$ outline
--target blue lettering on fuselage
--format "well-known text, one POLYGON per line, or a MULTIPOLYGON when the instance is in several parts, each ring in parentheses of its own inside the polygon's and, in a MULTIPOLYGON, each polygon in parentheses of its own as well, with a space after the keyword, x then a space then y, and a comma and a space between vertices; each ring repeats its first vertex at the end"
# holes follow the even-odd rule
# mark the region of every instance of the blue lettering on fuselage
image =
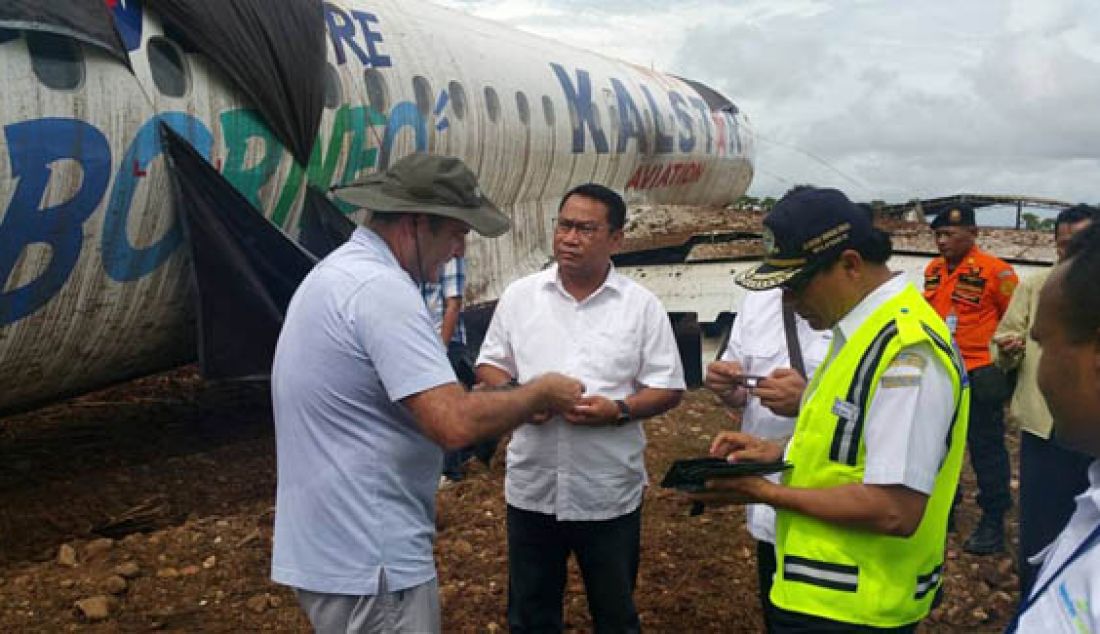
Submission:
POLYGON ((156 244, 143 248, 133 247, 127 235, 127 227, 138 178, 155 158, 163 152, 158 127, 162 121, 190 142, 200 154, 209 159, 214 138, 203 122, 186 113, 168 112, 155 115, 142 126, 120 164, 111 197, 105 213, 101 245, 104 269, 112 279, 122 282, 137 280, 159 267, 183 241, 182 229, 177 220, 156 244))
POLYGON ((611 83, 616 96, 619 114, 619 131, 616 152, 620 154, 624 153, 631 138, 637 141, 638 152, 642 154, 648 153, 648 146, 644 119, 642 117, 632 97, 622 82, 616 78, 612 78, 611 83))
POLYGON ((371 13, 356 11, 346 12, 333 4, 324 3, 325 18, 337 65, 343 65, 348 61, 345 47, 351 51, 363 66, 375 68, 390 67, 392 63, 391 58, 379 51, 378 47, 383 41, 382 34, 371 26, 379 24, 377 17, 371 13))
POLYGON ((578 68, 576 72, 577 81, 575 86, 567 71, 559 64, 551 63, 554 72, 559 81, 570 110, 575 116, 571 117, 573 129, 572 148, 573 153, 583 153, 585 149, 585 129, 588 129, 592 137, 594 147, 597 153, 604 154, 609 153, 609 146, 603 131, 596 122, 592 99, 591 81, 588 71, 578 68))
POLYGON ((670 91, 669 94, 670 103, 679 121, 680 132, 679 139, 679 148, 682 153, 689 153, 695 148, 695 137, 690 114, 688 111, 688 105, 684 97, 680 94, 674 91, 670 91))
POLYGON ((20 320, 41 307, 65 285, 79 258, 83 241, 83 224, 99 205, 110 179, 111 165, 110 146, 105 136, 94 126, 76 119, 45 118, 8 125, 4 129, 12 170, 12 177, 18 184, 0 226, 0 290, 6 287, 17 263, 27 247, 42 243, 50 248, 50 264, 33 280, 0 293, 0 326, 20 320), (82 173, 79 189, 67 200, 45 208, 40 207, 53 173, 52 165, 59 160, 71 160, 79 163, 82 173))
POLYGON ((112 9, 116 29, 126 49, 131 52, 139 48, 141 44, 142 28, 142 8, 140 0, 109 0, 108 4, 112 9))
POLYGON ((659 154, 666 154, 673 152, 673 140, 672 136, 664 131, 664 115, 653 96, 648 87, 643 84, 641 89, 650 107, 652 114, 655 128, 656 146, 655 151, 659 154))
POLYGON ((427 124, 415 103, 409 102, 403 102, 394 106, 387 123, 379 165, 380 169, 386 169, 389 165, 392 149, 398 133, 405 128, 411 128, 414 134, 414 146, 417 151, 423 151, 427 149, 427 124))
MULTIPOLYGON (((42 307, 65 286, 80 259, 85 234, 83 226, 103 202, 114 170, 114 184, 104 208, 99 243, 105 275, 120 283, 141 279, 159 268, 183 243, 181 228, 173 222, 160 236, 142 237, 141 245, 132 244, 127 230, 135 214, 161 213, 145 204, 134 210, 135 191, 161 150, 157 128, 162 120, 182 134, 209 160, 214 138, 206 124, 184 112, 159 113, 144 124, 115 165, 109 143, 97 128, 77 119, 45 118, 4 126, 14 192, 0 223, 0 327, 24 318, 42 307), (43 208, 43 201, 56 197, 52 166, 63 159, 76 162, 83 174, 70 199, 43 208), (31 281, 14 270, 33 245, 49 247, 49 260, 31 281)), ((297 166, 261 199, 260 190, 274 178, 286 151, 253 113, 237 110, 220 113, 221 133, 225 138, 226 155, 219 169, 258 208, 266 204, 272 221, 283 227, 305 180, 320 189, 357 179, 363 171, 387 166, 396 147, 427 151, 432 124, 441 131, 450 95, 441 93, 430 116, 423 115, 412 101, 399 101, 387 114, 368 107, 346 107, 334 119, 328 152, 317 151, 308 168, 297 166), (263 157, 248 159, 251 138, 263 140, 263 157), (342 148, 346 148, 346 161, 339 170, 342 148)), ((618 112, 616 153, 626 153, 631 138, 636 140, 639 153, 689 153, 705 143, 707 153, 738 154, 742 150, 737 118, 727 113, 712 113, 704 101, 669 90, 666 102, 656 90, 641 84, 640 96, 618 78, 609 78, 618 112), (639 107, 643 98, 654 116, 646 118, 639 107)), ((594 108, 592 78, 585 69, 566 70, 561 64, 551 64, 571 114, 572 153, 591 152, 608 154, 610 145, 594 108)), ((374 47, 382 38, 356 34, 368 29, 372 19, 327 8, 334 47, 346 46, 370 64, 391 62, 374 47)), ((139 5, 127 2, 127 10, 139 5)))

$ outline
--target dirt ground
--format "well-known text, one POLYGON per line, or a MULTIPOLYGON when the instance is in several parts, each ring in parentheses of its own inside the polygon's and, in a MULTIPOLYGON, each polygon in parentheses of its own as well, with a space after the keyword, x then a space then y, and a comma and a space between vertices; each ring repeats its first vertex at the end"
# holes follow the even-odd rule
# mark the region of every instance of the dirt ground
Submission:
MULTIPOLYGON (((0 419, 0 632, 103 632, 163 630, 176 632, 307 631, 308 626, 289 591, 268 581, 275 483, 274 442, 266 387, 254 385, 213 386, 203 382, 191 367, 115 387, 25 415, 0 419)), ((748 632, 760 630, 753 552, 740 509, 711 510, 693 519, 680 496, 651 487, 644 505, 642 566, 636 597, 645 629, 655 632, 748 632)), ((445 631, 491 632, 505 630, 506 575, 502 451, 489 469, 476 468, 465 482, 440 492, 437 549, 445 631)), ((923 625, 923 632, 1002 631, 1015 601, 1016 578, 1009 555, 980 558, 962 554, 958 545, 977 520, 972 495, 968 495, 959 516, 960 532, 950 537, 945 601, 923 625)), ((712 435, 728 422, 713 396, 696 390, 675 411, 647 422, 647 463, 652 479, 659 479, 674 458, 703 455, 712 435)), ((572 570, 564 609, 569 630, 583 631, 590 628, 580 577, 572 570)), ((968 493, 973 493, 973 476, 964 475, 968 493)))

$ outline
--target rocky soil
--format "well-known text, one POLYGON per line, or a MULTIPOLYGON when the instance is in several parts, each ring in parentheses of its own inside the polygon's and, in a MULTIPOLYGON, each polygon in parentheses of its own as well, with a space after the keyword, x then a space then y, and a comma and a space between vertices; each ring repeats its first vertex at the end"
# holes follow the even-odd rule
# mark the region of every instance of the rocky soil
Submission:
MULTIPOLYGON (((268 581, 275 480, 274 443, 266 388, 253 385, 212 386, 203 382, 191 367, 109 389, 28 414, 0 419, 0 632, 124 632, 157 630, 176 632, 309 631, 290 591, 268 581)), ((737 508, 710 510, 700 517, 688 517, 688 505, 677 495, 651 487, 644 506, 643 555, 637 598, 644 627, 653 632, 750 632, 759 630, 752 542, 743 529, 743 513, 737 508)), ((506 571, 502 492, 503 470, 500 453, 489 469, 475 468, 465 482, 440 492, 437 550, 446 631, 497 632, 505 629, 506 571)), ((922 628, 922 632, 1001 631, 1015 601, 1016 576, 1009 555, 980 558, 961 554, 958 543, 977 520, 972 495, 967 496, 959 519, 961 533, 950 536, 946 599, 922 628)), ((702 455, 712 435, 729 423, 724 413, 709 393, 691 392, 680 409, 646 423, 650 442, 646 457, 652 478, 659 479, 674 458, 702 455)), ((590 629, 580 577, 571 571, 565 614, 570 631, 590 629)), ((967 493, 973 493, 973 477, 966 472, 967 493)))

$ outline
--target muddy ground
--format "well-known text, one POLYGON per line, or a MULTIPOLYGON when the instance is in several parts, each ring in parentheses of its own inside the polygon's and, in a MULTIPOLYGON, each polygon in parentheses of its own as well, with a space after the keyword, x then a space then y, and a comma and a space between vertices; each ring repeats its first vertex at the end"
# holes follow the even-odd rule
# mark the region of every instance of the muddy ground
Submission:
MULTIPOLYGON (((192 367, 111 388, 45 409, 0 420, 0 632, 124 632, 157 630, 179 632, 303 631, 309 629, 290 592, 268 581, 275 480, 274 442, 267 389, 257 385, 212 386, 202 381, 192 367)), ((752 542, 744 530, 740 509, 713 510, 693 519, 679 496, 651 487, 644 506, 643 553, 637 600, 644 626, 651 632, 747 632, 759 630, 752 542)), ((505 629, 506 577, 502 456, 499 452, 490 469, 476 468, 467 481, 440 493, 437 547, 445 631, 493 632, 505 629)), ((950 537, 946 597, 922 631, 1001 631, 1015 600, 1016 580, 1009 555, 980 558, 962 554, 958 545, 978 516, 970 494, 960 514, 960 533, 950 537)), ((714 433, 729 423, 711 395, 697 390, 677 410, 647 423, 650 477, 659 478, 674 458, 701 455, 714 433)), ((579 576, 572 570, 566 602, 566 620, 570 630, 585 631, 590 626, 579 576)), ((973 493, 973 476, 965 473, 968 492, 973 493)))

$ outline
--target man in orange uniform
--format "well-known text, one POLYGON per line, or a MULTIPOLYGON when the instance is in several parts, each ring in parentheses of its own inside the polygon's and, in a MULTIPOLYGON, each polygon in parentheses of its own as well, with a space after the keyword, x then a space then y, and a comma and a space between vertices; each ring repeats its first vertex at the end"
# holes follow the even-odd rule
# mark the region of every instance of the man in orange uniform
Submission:
POLYGON ((1009 488, 1010 467, 1004 439, 1004 420, 1003 405, 1008 395, 1008 385, 1003 374, 992 362, 989 346, 999 321, 1005 312, 1019 280, 1010 265, 976 247, 977 230, 972 207, 964 203, 952 207, 938 215, 931 224, 941 257, 936 258, 926 267, 924 296, 944 319, 953 334, 964 359, 971 383, 971 402, 968 446, 979 489, 977 501, 983 513, 979 524, 964 544, 964 551, 974 554, 990 554, 1004 551, 1003 517, 1011 504, 1009 488))

